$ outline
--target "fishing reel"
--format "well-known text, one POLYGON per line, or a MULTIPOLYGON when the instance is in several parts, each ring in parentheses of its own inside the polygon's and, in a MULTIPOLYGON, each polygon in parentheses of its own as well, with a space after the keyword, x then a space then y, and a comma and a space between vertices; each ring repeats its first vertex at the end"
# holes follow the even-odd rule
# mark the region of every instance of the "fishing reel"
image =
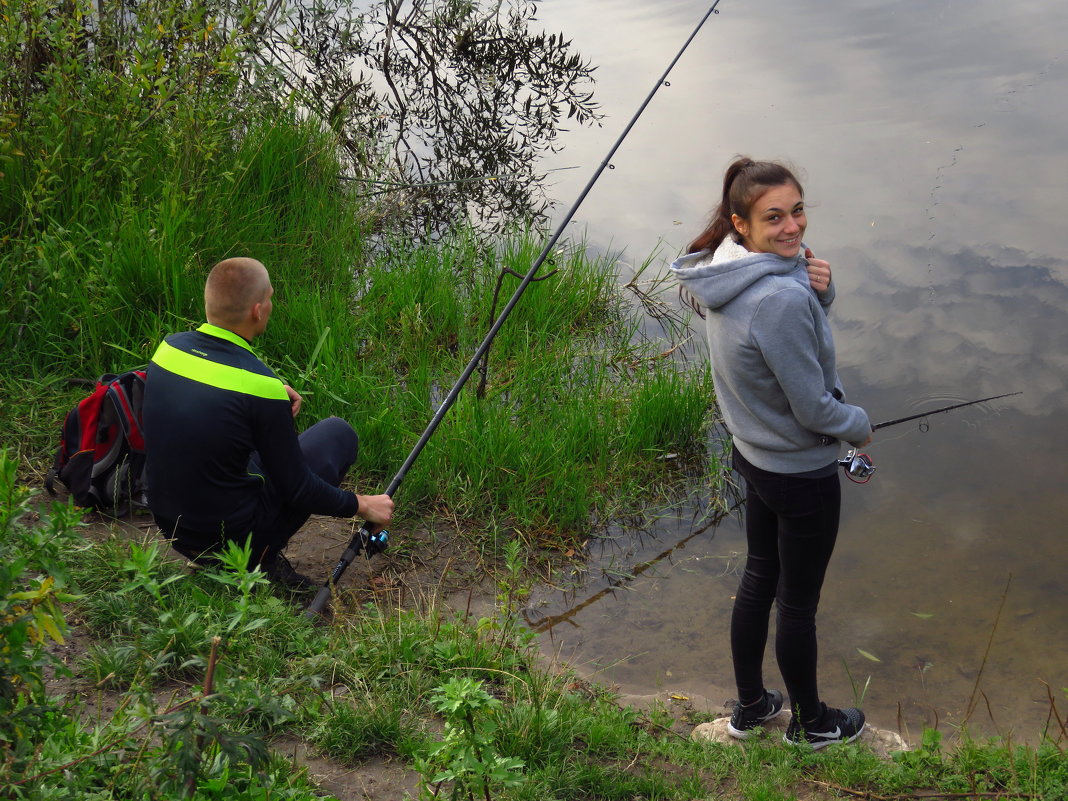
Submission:
POLYGON ((365 528, 361 530, 362 549, 368 558, 379 553, 383 552, 387 549, 389 540, 389 531, 384 529, 373 533, 367 532, 365 528))
POLYGON ((848 450, 846 457, 837 461, 842 466, 847 477, 855 483, 865 483, 870 480, 876 468, 870 457, 855 448, 848 450))

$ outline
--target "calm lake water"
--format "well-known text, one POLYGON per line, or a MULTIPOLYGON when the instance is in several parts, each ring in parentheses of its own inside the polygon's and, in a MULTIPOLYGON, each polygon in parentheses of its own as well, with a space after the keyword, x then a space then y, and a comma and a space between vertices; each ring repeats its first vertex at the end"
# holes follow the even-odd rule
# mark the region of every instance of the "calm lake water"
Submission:
MULTIPOLYGON (((706 220, 725 165, 736 153, 787 160, 800 168, 809 204, 808 245, 833 268, 839 295, 832 312, 841 376, 851 399, 880 421, 960 401, 1020 390, 1023 395, 930 418, 926 433, 914 422, 879 432, 868 450, 879 469, 868 485, 844 484, 844 522, 820 607, 821 691, 830 703, 847 706, 868 682, 864 706, 873 724, 896 729, 900 718, 914 738, 926 722, 950 734, 968 715, 972 730, 1036 742, 1048 719, 1050 690, 1068 715, 1068 504, 1065 492, 1068 456, 1068 147, 1068 3, 929 0, 799 4, 788 0, 723 0, 600 180, 572 223, 596 249, 620 250, 623 277, 653 253, 656 266, 668 264, 706 220)), ((651 515, 646 527, 591 546, 588 580, 570 593, 542 587, 530 612, 532 619, 561 616, 542 636, 572 662, 635 694, 666 691, 733 697, 727 626, 745 541, 737 514, 693 538, 700 502, 651 515), (656 562, 609 593, 613 580, 650 560, 656 562)), ((564 150, 547 166, 577 168, 555 173, 551 195, 566 209, 708 6, 695 0, 549 0, 538 5, 543 26, 564 33, 596 66, 603 127, 567 133, 564 150)), ((766 681, 782 687, 770 653, 766 681)))

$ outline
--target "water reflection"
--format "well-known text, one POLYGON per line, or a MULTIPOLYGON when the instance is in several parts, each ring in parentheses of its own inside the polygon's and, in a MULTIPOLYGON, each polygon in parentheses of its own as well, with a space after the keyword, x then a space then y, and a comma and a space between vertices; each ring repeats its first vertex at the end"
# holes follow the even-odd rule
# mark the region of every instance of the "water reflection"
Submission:
MULTIPOLYGON (((979 696, 984 704, 968 721, 979 732, 1017 731, 1018 739, 1037 738, 1048 712, 1045 681, 1058 691, 1067 682, 1065 644, 1068 640, 1062 532, 1064 461, 1068 438, 1058 421, 1068 410, 1060 388, 1068 297, 1062 262, 1037 263, 1017 251, 945 253, 924 249, 939 279, 934 290, 927 266, 916 266, 917 249, 885 245, 877 261, 860 258, 840 289, 851 300, 833 314, 847 365, 842 375, 853 399, 867 407, 876 421, 1008 389, 1024 393, 880 431, 868 450, 880 469, 868 485, 845 485, 842 536, 830 570, 819 620, 825 695, 845 703, 871 675, 866 707, 877 726, 961 724, 979 696)), ((602 549, 591 558, 594 581, 568 596, 545 591, 530 624, 539 629, 566 621, 567 629, 553 631, 553 641, 632 693, 674 688, 729 699, 731 682, 727 623, 745 540, 737 517, 696 539, 691 507, 683 506, 639 532, 618 532, 618 549, 602 549), (638 568, 623 585, 609 578, 627 573, 626 565, 638 568)), ((769 654, 768 675, 777 675, 769 654)))
POLYGON ((902 247, 884 243, 874 252, 843 248, 839 259, 851 266, 836 273, 836 281, 846 301, 834 308, 832 316, 854 386, 879 387, 879 395, 867 403, 881 407, 888 382, 905 389, 922 387, 931 392, 948 391, 977 396, 1023 390, 1024 396, 1013 399, 1012 407, 1031 415, 1044 415, 1064 403, 1061 394, 1068 342, 1068 261, 1036 256, 1009 248, 961 249, 950 253, 940 247, 902 247))
MULTIPOLYGON (((658 246, 665 262, 702 226, 721 169, 735 152, 790 159, 803 168, 810 207, 809 245, 834 268, 839 295, 831 316, 848 396, 879 421, 957 401, 1017 391, 1022 395, 933 417, 926 432, 911 423, 879 432, 869 451, 880 469, 868 485, 845 485, 842 532, 821 605, 821 690, 843 704, 871 677, 864 705, 876 726, 939 724, 944 732, 967 719, 974 729, 1036 741, 1048 720, 1050 687, 1063 713, 1068 704, 1068 616, 1064 529, 1068 401, 1062 388, 1068 369, 1068 262, 1062 242, 1068 156, 1062 142, 1068 95, 1067 5, 1029 1, 1007 8, 995 2, 860 2, 841 8, 767 0, 757 3, 726 2, 650 109, 580 213, 588 237, 639 264, 658 246)), ((737 561, 745 546, 736 515, 569 617, 553 630, 551 644, 632 693, 671 689, 728 698, 733 694, 727 635, 737 561)), ((575 46, 600 67, 598 89, 607 116, 602 137, 581 131, 568 140, 561 162, 594 165, 631 111, 644 76, 655 76, 706 8, 704 2, 675 2, 649 13, 647 4, 577 0, 542 4, 545 24, 577 32, 575 46), (599 14, 612 25, 590 25, 599 14)), ((639 532, 618 532, 619 550, 591 555, 590 574, 597 578, 602 565, 644 564, 688 536, 694 508, 681 506, 639 532)), ((539 597, 538 616, 558 616, 607 585, 595 583, 571 596, 547 588, 539 597)), ((563 173, 555 194, 566 204, 573 194, 563 173)))
MULTIPOLYGON (((710 532, 712 537, 721 523, 738 509, 739 501, 734 498, 729 507, 709 515, 698 515, 697 507, 684 507, 694 512, 689 520, 678 516, 662 515, 656 521, 657 537, 645 537, 642 530, 627 531, 617 526, 610 526, 589 553, 596 551, 597 575, 577 580, 562 591, 566 607, 554 614, 540 614, 536 606, 528 607, 524 612, 525 623, 533 631, 544 632, 562 624, 577 625, 575 621, 584 610, 624 589, 643 575, 661 576, 692 558, 683 553, 689 543, 697 537, 710 532), (641 561, 633 561, 639 552, 643 555, 641 561), (665 536, 670 528, 677 536, 665 536), (658 547, 660 551, 645 555, 658 547)), ((725 571, 734 573, 734 557, 725 559, 725 571)))

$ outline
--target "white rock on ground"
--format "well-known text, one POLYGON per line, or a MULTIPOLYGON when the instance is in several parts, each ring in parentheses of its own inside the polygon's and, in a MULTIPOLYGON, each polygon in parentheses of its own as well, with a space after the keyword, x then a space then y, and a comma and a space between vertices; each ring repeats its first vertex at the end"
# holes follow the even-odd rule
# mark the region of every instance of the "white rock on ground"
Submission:
MULTIPOLYGON (((620 694, 620 704, 645 712, 657 708, 664 709, 677 718, 686 718, 692 715, 720 715, 715 720, 697 725, 690 733, 691 739, 743 745, 746 741, 733 738, 726 731, 734 701, 729 699, 730 691, 725 688, 715 688, 708 686, 698 693, 687 690, 662 692, 648 695, 620 694)), ((875 727, 867 723, 859 741, 865 744, 881 757, 886 758, 893 752, 911 750, 907 741, 896 732, 875 727)), ((764 736, 780 743, 790 720, 789 710, 783 709, 778 716, 766 722, 764 736)))
MULTIPOLYGON (((895 732, 877 728, 867 723, 859 740, 871 748, 874 753, 887 758, 892 752, 909 750, 909 746, 903 738, 895 732)), ((695 727, 691 734, 691 739, 712 741, 742 745, 746 742, 732 737, 727 732, 729 717, 722 717, 695 727)), ((765 735, 780 742, 790 720, 790 712, 784 708, 777 717, 771 719, 764 724, 765 735)))

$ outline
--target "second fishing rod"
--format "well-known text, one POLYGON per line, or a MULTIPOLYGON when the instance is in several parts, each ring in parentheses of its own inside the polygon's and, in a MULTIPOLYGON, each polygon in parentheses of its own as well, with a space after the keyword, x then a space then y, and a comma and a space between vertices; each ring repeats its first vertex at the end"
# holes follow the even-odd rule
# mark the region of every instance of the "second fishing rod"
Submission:
MULTIPOLYGON (((660 88, 667 84, 667 77, 711 15, 718 13, 719 0, 716 0, 694 28, 614 143, 577 198, 562 218, 468 363, 442 402, 418 441, 384 492, 392 498, 410 469, 436 430, 492 343, 498 332, 559 240, 578 209, 611 161, 614 155, 660 88)), ((364 523, 354 535, 328 580, 320 589, 306 611, 308 618, 322 613, 329 601, 332 585, 336 584, 352 561, 364 550, 369 556, 384 550, 388 544, 388 534, 364 523)))
MULTIPOLYGON (((885 428, 916 420, 921 420, 934 415, 999 399, 1022 394, 1018 391, 957 403, 926 411, 882 422, 872 426, 872 432, 885 428)), ((855 483, 865 483, 872 477, 876 468, 870 456, 859 451, 859 448, 851 448, 844 458, 839 460, 838 464, 842 466, 847 477, 855 483)), ((926 421, 920 429, 926 431, 926 421)))

